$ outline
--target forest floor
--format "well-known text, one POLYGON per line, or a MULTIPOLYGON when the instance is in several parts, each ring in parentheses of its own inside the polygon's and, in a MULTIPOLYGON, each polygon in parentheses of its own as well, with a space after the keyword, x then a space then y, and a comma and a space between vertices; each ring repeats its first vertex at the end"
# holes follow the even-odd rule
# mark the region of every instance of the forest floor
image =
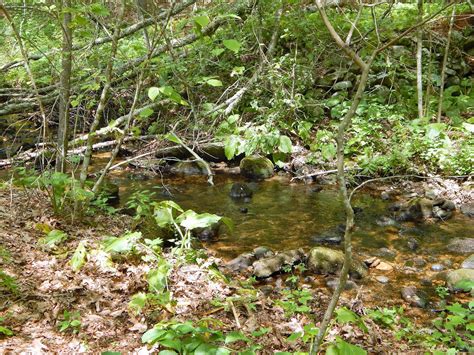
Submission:
MULTIPOLYGON (((79 241, 85 240, 88 247, 98 246, 105 235, 118 236, 131 229, 132 217, 118 214, 108 215, 97 213, 73 224, 68 221, 56 218, 46 196, 38 190, 0 189, 0 226, 1 266, 5 273, 16 278, 18 285, 18 294, 10 294, 0 288, 0 318, 4 318, 1 325, 14 331, 12 336, 0 338, 0 353, 68 353, 114 351, 145 354, 158 351, 156 346, 151 348, 141 342, 142 333, 158 322, 173 319, 180 321, 197 321, 212 318, 223 333, 240 329, 245 335, 262 328, 269 328, 270 332, 254 341, 262 347, 259 353, 269 354, 278 351, 300 351, 308 346, 298 342, 288 342, 286 338, 314 319, 321 319, 331 293, 325 288, 311 290, 314 298, 309 304, 311 310, 306 314, 298 314, 288 317, 282 308, 274 303, 280 296, 276 291, 267 296, 260 290, 245 286, 238 280, 226 282, 211 272, 213 265, 220 265, 222 261, 211 256, 194 263, 180 262, 168 252, 163 255, 174 266, 168 281, 175 302, 173 308, 138 316, 129 309, 131 296, 147 289, 146 274, 151 265, 142 261, 124 259, 109 268, 102 267, 100 261, 92 256, 79 272, 73 272, 68 262, 79 241), (47 250, 37 242, 49 229, 59 229, 67 233, 68 239, 54 251, 47 250), (69 330, 60 333, 59 328, 65 311, 77 311, 80 315, 81 326, 77 335, 69 330), (246 292, 256 295, 250 308, 243 302, 234 301, 231 307, 213 305, 211 300, 232 298, 237 301, 246 292)), ((370 352, 400 352, 421 350, 419 346, 396 340, 391 329, 380 327, 372 322, 367 324, 370 332, 366 333, 351 325, 334 325, 326 339, 331 342, 338 335, 370 352)), ((359 313, 364 314, 364 305, 356 290, 345 294, 340 303, 359 313)), ((231 343, 231 348, 238 349, 246 345, 242 342, 231 343)))

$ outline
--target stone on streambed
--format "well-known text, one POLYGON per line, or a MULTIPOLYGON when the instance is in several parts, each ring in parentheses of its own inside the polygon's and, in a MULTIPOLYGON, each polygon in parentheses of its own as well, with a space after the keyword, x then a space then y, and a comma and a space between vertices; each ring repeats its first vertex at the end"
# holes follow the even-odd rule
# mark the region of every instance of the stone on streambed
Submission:
POLYGON ((404 222, 409 221, 418 222, 423 221, 429 218, 436 218, 442 220, 448 219, 452 216, 455 209, 455 203, 449 200, 441 199, 434 200, 426 198, 418 198, 405 205, 400 206, 397 220, 404 222))
MULTIPOLYGON (((326 286, 333 291, 336 289, 339 284, 339 279, 328 279, 326 282, 326 286)), ((351 280, 347 280, 345 285, 344 290, 349 290, 353 289, 357 287, 357 284, 351 280)))
POLYGON ((331 229, 325 233, 311 237, 311 241, 316 244, 340 244, 342 241, 344 237, 345 229, 345 225, 341 224, 336 227, 331 229))
POLYGON ((454 270, 447 273, 446 278, 446 283, 448 287, 451 291, 457 292, 462 291, 466 291, 466 286, 469 288, 468 284, 474 284, 474 269, 457 269, 459 270, 454 270))
POLYGON ((474 254, 472 254, 466 259, 465 259, 461 265, 461 268, 466 269, 474 269, 474 254))
POLYGON ((234 183, 232 186, 229 194, 231 198, 238 199, 252 198, 253 193, 249 186, 246 184, 238 183, 234 183))
MULTIPOLYGON (((342 267, 344 260, 344 255, 341 251, 323 247, 314 247, 310 252, 308 258, 308 270, 320 274, 335 274, 339 272, 342 267)), ((367 267, 361 262, 353 258, 353 262, 350 269, 350 275, 357 278, 364 278, 367 274, 367 267)))
POLYGON ((250 156, 242 159, 240 163, 240 171, 242 175, 250 179, 254 179, 259 180, 268 178, 273 176, 274 172, 274 166, 272 162, 268 158, 264 157, 254 156, 250 156))
POLYGON ((266 257, 256 261, 253 264, 253 275, 259 278, 266 278, 276 273, 282 271, 283 266, 291 266, 295 264, 304 260, 305 256, 303 250, 299 249, 297 250, 291 250, 286 252, 282 252, 270 257, 266 257))
POLYGON ((417 288, 413 286, 408 286, 410 287, 405 287, 401 289, 401 294, 402 298, 412 306, 416 307, 423 308, 426 306, 426 300, 424 296, 417 288))
POLYGON ((273 255, 273 251, 267 247, 261 246, 256 248, 250 253, 244 253, 233 259, 226 264, 225 268, 232 272, 239 272, 247 270, 257 260, 270 257, 273 255))
POLYGON ((385 276, 381 275, 377 276, 374 278, 380 283, 385 284, 389 283, 389 278, 385 276))
POLYGON ((471 203, 466 203, 460 206, 460 211, 465 215, 472 218, 474 217, 474 202, 469 202, 471 203))
POLYGON ((171 172, 175 174, 182 175, 190 176, 197 175, 207 175, 207 171, 206 166, 202 161, 193 160, 195 161, 181 161, 175 164, 171 167, 171 172))
POLYGON ((455 238, 448 243, 447 249, 452 252, 459 253, 474 253, 474 238, 455 238))

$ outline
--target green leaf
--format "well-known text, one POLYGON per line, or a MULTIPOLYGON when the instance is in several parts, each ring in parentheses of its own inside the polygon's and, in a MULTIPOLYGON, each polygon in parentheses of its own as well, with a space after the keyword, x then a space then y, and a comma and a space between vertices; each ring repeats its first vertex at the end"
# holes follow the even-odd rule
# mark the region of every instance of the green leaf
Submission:
POLYGON ((359 316, 352 311, 346 308, 347 307, 344 307, 336 309, 335 314, 336 312, 336 320, 339 324, 343 324, 356 322, 359 320, 359 316))
POLYGON ((365 350, 355 345, 346 342, 339 337, 337 337, 335 344, 331 344, 328 348, 326 352, 326 355, 330 354, 333 355, 366 355, 367 353, 365 350))
POLYGON ((247 342, 250 341, 242 332, 238 331, 232 331, 226 335, 225 341, 225 345, 226 344, 232 343, 238 341, 243 341, 247 342))
POLYGON ((71 267, 74 272, 78 272, 83 266, 85 263, 86 256, 87 254, 86 245, 86 241, 85 240, 81 241, 80 241, 71 259, 70 263, 71 267))
POLYGON ((130 252, 136 246, 136 242, 142 238, 141 232, 129 232, 120 237, 110 237, 104 241, 105 248, 103 249, 107 252, 111 252, 122 253, 130 252))
POLYGON ((161 350, 159 353, 159 355, 177 355, 178 353, 172 350, 161 350))
POLYGON ((148 107, 149 108, 146 108, 140 111, 139 117, 140 116, 142 118, 146 118, 150 116, 154 113, 153 109, 152 109, 148 107))
POLYGON ((184 228, 188 230, 192 230, 198 228, 204 228, 209 227, 219 222, 222 217, 212 214, 207 213, 199 214, 191 210, 188 210, 183 213, 177 218, 177 222, 184 228))
POLYGON ((153 101, 157 98, 156 97, 160 94, 160 89, 157 87, 150 87, 148 91, 148 96, 152 102, 153 101))
POLYGON ((224 149, 227 160, 231 160, 235 156, 239 142, 238 138, 234 135, 229 135, 226 139, 224 143, 224 149))
POLYGON ((336 148, 334 144, 330 143, 326 144, 325 144, 321 147, 321 151, 322 157, 326 160, 331 160, 336 154, 336 148))
POLYGON ((182 142, 180 138, 173 132, 170 132, 164 136, 164 138, 174 143, 178 144, 182 144, 182 142))
POLYGON ((160 339, 167 333, 166 330, 158 328, 152 328, 147 331, 142 335, 141 340, 143 343, 152 344, 156 342, 160 339))
POLYGON ((140 313, 141 311, 145 306, 148 298, 147 294, 143 293, 144 292, 140 292, 134 295, 133 295, 128 305, 133 310, 137 313, 140 313))
POLYGON ((281 135, 279 138, 279 144, 278 149, 283 153, 288 154, 292 152, 292 143, 289 137, 285 136, 286 135, 281 135))
POLYGON ((2 334, 8 336, 12 336, 14 334, 13 331, 5 327, 1 326, 0 327, 0 334, 2 334))
POLYGON ((226 40, 223 40, 223 44, 226 48, 230 50, 236 54, 238 53, 241 47, 241 43, 234 39, 230 39, 226 40))
POLYGON ((303 333, 301 332, 295 332, 291 334, 287 339, 287 341, 292 342, 296 341, 297 340, 303 336, 303 333))
POLYGON ((102 354, 100 355, 119 355, 123 354, 121 352, 111 351, 105 351, 100 353, 102 354))
POLYGON ((214 48, 211 52, 212 55, 217 57, 218 56, 224 52, 225 50, 222 48, 214 48))
POLYGON ((66 240, 68 238, 67 234, 60 230, 53 230, 49 232, 45 238, 40 238, 39 243, 44 245, 49 248, 54 248, 59 244, 66 240))
POLYGON ((210 21, 209 17, 206 15, 200 15, 202 16, 198 16, 194 17, 194 21, 200 31, 203 27, 204 27, 208 25, 210 21))
POLYGON ((110 13, 108 9, 103 5, 99 3, 93 3, 90 7, 90 11, 94 14, 98 16, 102 16, 105 17, 110 15, 110 13))
POLYGON ((221 81, 216 79, 210 79, 206 81, 207 84, 214 87, 221 87, 223 85, 221 81))

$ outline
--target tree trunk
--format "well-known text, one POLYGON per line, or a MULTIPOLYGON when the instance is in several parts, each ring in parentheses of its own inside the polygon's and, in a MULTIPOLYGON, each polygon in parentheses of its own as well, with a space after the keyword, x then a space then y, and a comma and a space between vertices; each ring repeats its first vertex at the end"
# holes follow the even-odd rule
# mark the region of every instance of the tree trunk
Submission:
POLYGON ((442 110, 444 93, 445 78, 448 58, 451 38, 454 23, 456 6, 453 6, 449 26, 447 37, 447 41, 442 65, 441 74, 441 79, 439 97, 437 117, 437 122, 440 123, 441 121, 442 110))
MULTIPOLYGON (((416 54, 417 66, 417 96, 418 118, 421 119, 424 117, 423 108, 423 94, 422 71, 422 59, 423 37, 423 32, 422 28, 419 28, 417 34, 417 50, 416 54)), ((418 22, 421 22, 423 18, 423 0, 418 0, 418 22)))
POLYGON ((56 159, 56 171, 63 172, 65 171, 65 164, 67 155, 68 145, 69 117, 70 92, 71 86, 72 58, 72 30, 70 25, 72 17, 69 9, 71 6, 71 0, 65 0, 61 7, 63 19, 62 20, 62 69, 60 77, 59 116, 59 121, 57 143, 58 149, 56 159), (68 9, 65 11, 64 6, 68 9))

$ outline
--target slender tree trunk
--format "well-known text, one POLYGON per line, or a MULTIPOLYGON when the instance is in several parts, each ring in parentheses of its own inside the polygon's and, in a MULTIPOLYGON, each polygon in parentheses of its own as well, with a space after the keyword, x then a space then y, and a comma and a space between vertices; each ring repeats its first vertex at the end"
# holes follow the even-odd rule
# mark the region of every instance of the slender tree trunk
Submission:
POLYGON ((72 61, 72 30, 70 25, 72 17, 70 12, 71 4, 71 0, 66 0, 61 2, 62 18, 62 69, 60 77, 60 83, 59 122, 57 142, 58 149, 56 159, 56 171, 64 172, 67 154, 68 146, 69 118, 70 93, 71 85, 72 61))
POLYGON ((97 129, 106 105, 106 103, 111 85, 112 77, 112 72, 118 45, 118 41, 120 36, 120 27, 125 11, 125 0, 122 0, 121 7, 119 11, 119 14, 112 38, 112 44, 110 57, 109 57, 105 73, 105 81, 94 118, 90 128, 89 134, 87 138, 86 150, 84 154, 84 158, 80 174, 80 183, 81 187, 84 187, 87 175, 92 153, 93 138, 95 137, 95 132, 97 129))
POLYGON ((454 23, 456 6, 453 6, 449 26, 447 37, 447 41, 444 54, 441 72, 441 79, 439 97, 437 117, 437 122, 440 123, 441 119, 443 104, 444 90, 446 71, 448 58, 451 39, 452 31, 454 23))
MULTIPOLYGON (((417 96, 418 118, 421 119, 424 117, 423 106, 423 94, 422 71, 422 60, 423 38, 423 32, 422 28, 419 28, 417 34, 417 50, 416 54, 417 68, 417 96)), ((423 0, 418 0, 418 22, 421 22, 423 18, 423 0)))

